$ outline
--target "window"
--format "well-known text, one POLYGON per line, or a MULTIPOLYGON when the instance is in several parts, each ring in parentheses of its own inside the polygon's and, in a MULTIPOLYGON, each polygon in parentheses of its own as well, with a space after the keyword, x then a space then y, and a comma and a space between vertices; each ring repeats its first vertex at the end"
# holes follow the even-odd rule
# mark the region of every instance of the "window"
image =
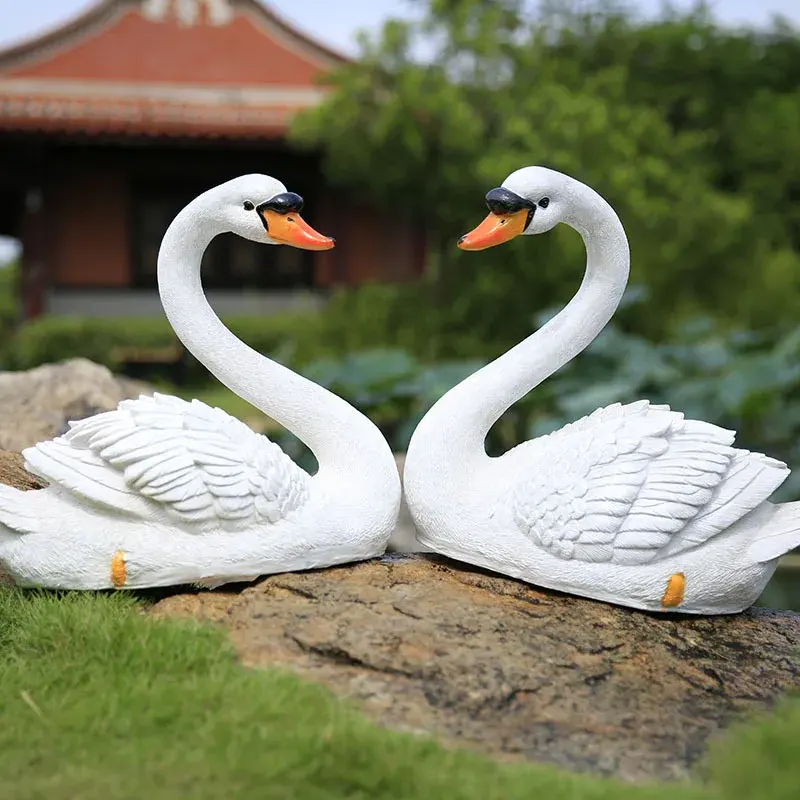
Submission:
MULTIPOLYGON (((313 257, 311 252, 287 246, 265 245, 249 241, 227 232, 215 238, 208 247, 202 262, 202 275, 204 287, 208 289, 245 289, 256 290, 309 288, 314 286, 313 257)), ((135 193, 133 197, 133 220, 132 229, 134 286, 142 288, 156 288, 156 282, 158 253, 164 233, 178 212, 200 191, 177 196, 151 190, 135 193)))

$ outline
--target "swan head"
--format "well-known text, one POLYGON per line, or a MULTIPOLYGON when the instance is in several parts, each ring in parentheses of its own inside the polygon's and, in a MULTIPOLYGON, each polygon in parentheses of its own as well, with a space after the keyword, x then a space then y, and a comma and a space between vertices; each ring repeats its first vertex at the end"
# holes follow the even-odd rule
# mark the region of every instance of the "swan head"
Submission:
POLYGON ((542 167, 532 166, 520 169, 510 174, 500 186, 489 191, 486 196, 486 204, 490 213, 478 226, 458 240, 458 247, 463 250, 481 250, 507 242, 519 235, 543 234, 565 219, 574 190, 572 184, 577 183, 561 173, 542 167))
POLYGON ((206 193, 213 204, 217 216, 222 218, 225 229, 251 241, 277 245, 283 244, 306 250, 327 250, 334 247, 335 240, 320 233, 306 223, 300 215, 304 201, 299 195, 288 191, 281 182, 269 176, 257 174, 251 174, 231 180, 206 193))

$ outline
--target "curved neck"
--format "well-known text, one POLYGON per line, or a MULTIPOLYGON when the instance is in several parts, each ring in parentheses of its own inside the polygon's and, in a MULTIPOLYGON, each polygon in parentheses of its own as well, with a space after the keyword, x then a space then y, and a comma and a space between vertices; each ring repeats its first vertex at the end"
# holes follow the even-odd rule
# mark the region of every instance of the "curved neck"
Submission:
POLYGON ((364 476, 364 471, 375 467, 376 457, 382 464, 387 448, 384 438, 370 420, 341 398, 247 346, 227 329, 209 305, 202 288, 200 271, 202 257, 211 240, 223 231, 222 225, 214 225, 213 195, 206 193, 195 200, 177 216, 166 232, 158 255, 158 285, 163 308, 174 331, 186 347, 224 385, 300 438, 312 451, 319 462, 320 472, 332 468, 364 476))
POLYGON ((585 349, 605 327, 618 307, 627 283, 630 257, 627 238, 620 220, 609 204, 589 187, 578 184, 573 196, 574 208, 572 216, 564 221, 580 233, 586 246, 587 262, 585 274, 578 292, 564 309, 545 325, 499 358, 472 375, 441 398, 429 413, 421 438, 434 437, 448 453, 448 461, 485 456, 485 439, 490 429, 507 409, 585 349))

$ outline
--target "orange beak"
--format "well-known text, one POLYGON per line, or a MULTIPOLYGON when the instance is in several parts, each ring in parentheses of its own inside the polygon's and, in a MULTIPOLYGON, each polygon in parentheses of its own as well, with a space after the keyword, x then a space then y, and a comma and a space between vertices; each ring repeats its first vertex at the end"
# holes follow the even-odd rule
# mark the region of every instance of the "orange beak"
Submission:
POLYGON ((300 249, 320 251, 332 249, 335 245, 335 239, 323 235, 306 223, 298 213, 293 211, 283 214, 267 208, 262 212, 269 237, 280 244, 286 244, 300 249))
POLYGON ((522 209, 512 213, 499 215, 491 213, 474 229, 459 239, 457 245, 461 250, 474 251, 486 249, 506 242, 523 233, 528 223, 529 209, 522 209))

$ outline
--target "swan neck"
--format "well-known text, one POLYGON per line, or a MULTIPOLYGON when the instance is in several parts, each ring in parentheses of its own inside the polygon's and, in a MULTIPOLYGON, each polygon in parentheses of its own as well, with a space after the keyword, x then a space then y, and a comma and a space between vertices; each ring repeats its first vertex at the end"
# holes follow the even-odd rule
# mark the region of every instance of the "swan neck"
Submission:
POLYGON ((227 329, 208 303, 201 282, 201 263, 204 252, 214 237, 226 229, 215 221, 213 191, 196 199, 177 216, 165 234, 158 256, 158 284, 161 301, 167 317, 176 334, 185 346, 222 384, 294 434, 310 448, 319 462, 321 473, 329 469, 359 474, 363 480, 365 472, 384 462, 388 448, 383 437, 371 421, 345 401, 322 387, 252 349, 227 329))
POLYGON ((579 290, 566 307, 546 324, 499 358, 475 373, 442 398, 434 409, 427 433, 440 439, 439 444, 450 452, 448 459, 486 458, 485 439, 490 429, 506 410, 585 349, 598 335, 614 315, 626 287, 629 271, 629 246, 622 224, 611 206, 593 190, 582 184, 576 186, 572 215, 564 221, 579 232, 583 239, 587 255, 586 270, 579 290))

